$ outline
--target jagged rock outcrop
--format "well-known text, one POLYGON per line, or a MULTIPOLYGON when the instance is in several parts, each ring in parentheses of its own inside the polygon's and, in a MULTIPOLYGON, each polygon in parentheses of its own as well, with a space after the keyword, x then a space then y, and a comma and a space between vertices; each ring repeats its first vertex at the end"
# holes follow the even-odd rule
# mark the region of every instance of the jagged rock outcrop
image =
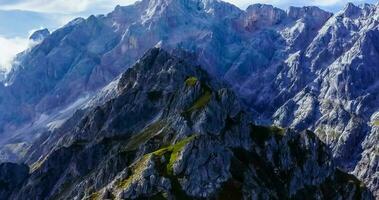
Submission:
POLYGON ((286 12, 280 9, 274 7, 270 5, 262 4, 256 4, 249 6, 246 10, 246 22, 245 26, 251 31, 254 31, 254 29, 260 29, 269 27, 281 23, 287 16, 286 12))
MULTIPOLYGON (((47 37, 38 45, 18 56, 13 68, 0 88, 0 132, 4 132, 1 151, 2 158, 6 160, 20 160, 26 153, 22 150, 43 133, 51 131, 62 126, 71 116, 76 109, 90 106, 94 102, 100 106, 109 97, 114 97, 115 91, 111 82, 143 55, 145 51, 157 45, 172 51, 180 49, 192 53, 191 61, 200 64, 213 76, 224 78, 236 93, 243 98, 251 110, 256 111, 254 120, 261 124, 275 124, 301 131, 307 129, 314 131, 332 150, 337 165, 345 171, 353 172, 365 181, 376 192, 379 186, 375 178, 376 170, 376 163, 372 163, 377 154, 375 150, 376 124, 371 120, 378 111, 377 97, 378 57, 378 5, 366 4, 360 7, 350 4, 342 11, 333 15, 316 7, 291 8, 287 11, 261 4, 249 6, 246 12, 226 2, 211 0, 143 0, 129 6, 119 6, 110 14, 76 19, 47 37), (97 92, 106 85, 110 86, 101 92, 110 96, 103 98, 97 92)), ((39 150, 31 147, 34 156, 38 156, 39 150)))
POLYGON ((377 138, 375 120, 371 120, 377 111, 378 104, 376 100, 378 96, 377 80, 378 72, 378 63, 376 58, 378 54, 377 40, 379 35, 376 18, 377 14, 377 6, 367 5, 360 7, 349 4, 344 11, 337 14, 329 20, 307 50, 306 59, 313 59, 311 67, 318 74, 305 88, 276 111, 274 118, 277 124, 284 126, 289 126, 299 129, 312 129, 332 148, 336 159, 345 170, 352 171, 360 177, 366 180, 374 191, 378 191, 378 183, 375 179, 378 170, 373 170, 377 165, 376 136, 377 138))
POLYGON ((31 40, 38 42, 40 42, 50 35, 50 31, 49 30, 45 28, 45 29, 38 30, 36 31, 32 34, 31 35, 29 38, 31 40))
MULTIPOLYGON (((163 46, 172 49, 181 49, 197 54, 197 60, 211 73, 217 75, 228 74, 228 80, 243 78, 239 72, 248 70, 247 77, 253 72, 248 68, 258 68, 269 65, 269 60, 274 57, 271 47, 281 45, 277 43, 279 34, 271 34, 264 38, 250 37, 258 31, 249 30, 254 26, 259 26, 261 31, 266 32, 265 26, 270 29, 279 24, 283 26, 290 25, 295 21, 306 17, 307 21, 321 23, 327 19, 307 17, 308 10, 311 15, 315 9, 305 9, 297 16, 287 17, 287 14, 279 9, 264 5, 251 6, 246 12, 226 2, 193 0, 187 1, 161 0, 144 0, 133 5, 124 7, 118 6, 114 11, 107 15, 98 17, 92 16, 86 19, 77 19, 46 37, 41 43, 30 50, 26 53, 19 56, 5 82, 7 86, 2 93, 6 93, 11 97, 0 104, 0 111, 12 107, 11 111, 0 113, 0 128, 5 132, 12 132, 26 122, 37 121, 41 118, 54 118, 50 114, 76 103, 79 99, 92 95, 99 89, 107 84, 138 59, 147 50, 159 43, 163 46), (257 18, 259 13, 266 13, 264 9, 271 10, 271 16, 257 18), (260 59, 252 62, 249 56, 259 55, 260 59), (285 23, 279 23, 278 18, 283 16, 285 23), (224 20, 226 23, 217 23, 224 20), (238 59, 239 55, 248 57, 242 57, 238 59), (217 48, 223 46, 227 48, 217 48)), ((318 10, 328 17, 330 13, 318 10)), ((311 33, 316 33, 316 27, 311 33)), ((47 32, 39 31, 35 34, 47 32)))
MULTIPOLYGON (((361 178, 367 182, 369 187, 373 189, 375 197, 379 195, 378 190, 378 186, 379 174, 378 170, 379 162, 379 151, 377 143, 379 142, 379 129, 377 126, 372 129, 372 133, 370 135, 363 143, 363 149, 365 149, 363 153, 362 152, 362 157, 358 164, 357 165, 354 170, 354 174, 358 174, 356 175, 361 178)), ((376 123, 378 123, 377 120, 376 123)))
POLYGON ((336 168, 329 149, 310 131, 298 132, 288 129, 252 125, 249 113, 236 95, 224 84, 212 78, 199 67, 193 66, 159 48, 154 48, 123 74, 116 85, 117 95, 102 105, 91 107, 79 112, 61 127, 37 143, 35 149, 41 157, 29 157, 28 162, 32 164, 31 173, 28 179, 23 182, 21 189, 12 192, 11 199, 133 199, 141 198, 196 199, 208 198, 219 199, 281 199, 285 198, 302 199, 373 199, 372 195, 360 181, 336 168))

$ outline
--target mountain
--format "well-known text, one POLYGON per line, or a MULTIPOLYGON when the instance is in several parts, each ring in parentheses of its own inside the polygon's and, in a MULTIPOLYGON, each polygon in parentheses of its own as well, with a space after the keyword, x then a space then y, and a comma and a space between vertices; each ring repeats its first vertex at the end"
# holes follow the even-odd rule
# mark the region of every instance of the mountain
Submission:
POLYGON ((25 177, 24 166, 12 167, 9 171, 19 174, 20 178, 11 179, 16 182, 11 186, 6 174, 1 174, 3 168, 0 164, 0 180, 4 180, 0 186, 2 198, 17 199, 162 199, 240 199, 244 198, 263 199, 281 199, 285 198, 302 199, 373 199, 369 191, 358 179, 337 169, 333 162, 330 150, 310 131, 296 132, 290 129, 285 129, 253 125, 238 98, 226 85, 212 78, 198 66, 191 65, 159 48, 150 49, 135 65, 124 73, 115 85, 117 94, 104 104, 79 111, 60 128, 40 139, 28 160, 31 173, 25 177), (41 156, 38 160, 33 156, 36 151, 41 156))
POLYGON ((113 12, 106 15, 92 16, 86 19, 79 18, 50 34, 38 45, 18 56, 12 71, 7 76, 4 86, 0 84, 0 128, 4 134, 0 142, 2 160, 13 161, 23 160, 35 151, 35 156, 44 151, 31 146, 34 140, 46 137, 67 122, 75 111, 95 104, 100 105, 117 95, 116 85, 121 73, 132 65, 151 47, 159 46, 177 54, 186 54, 185 59, 193 64, 202 66, 212 76, 226 81, 247 106, 246 110, 252 111, 254 123, 267 126, 273 124, 300 132, 310 130, 316 133, 318 137, 332 149, 332 154, 336 165, 344 171, 352 173, 362 179, 378 196, 378 123, 379 119, 378 90, 378 5, 365 4, 360 7, 348 3, 343 11, 333 14, 316 7, 290 7, 287 12, 269 5, 256 4, 242 10, 230 4, 216 0, 143 0, 129 6, 117 6, 113 12))
POLYGON ((39 42, 37 41, 42 41, 47 37, 50 35, 50 31, 47 29, 40 29, 42 30, 38 30, 33 33, 29 38, 31 40, 35 41, 39 42))
MULTIPOLYGON (((337 14, 329 20, 309 47, 305 53, 305 59, 316 58, 310 61, 315 65, 315 78, 297 94, 291 98, 275 112, 274 117, 276 124, 293 127, 297 129, 310 129, 315 131, 319 137, 333 149, 335 158, 346 171, 354 170, 360 177, 375 183, 378 179, 378 170, 374 170, 378 165, 378 154, 376 149, 378 138, 377 125, 377 114, 379 105, 377 100, 379 96, 378 84, 379 66, 378 58, 379 54, 378 42, 379 37, 377 17, 379 13, 377 6, 367 5, 360 7, 349 4, 344 11, 337 14)), ((378 190, 377 184, 374 190, 378 190)))

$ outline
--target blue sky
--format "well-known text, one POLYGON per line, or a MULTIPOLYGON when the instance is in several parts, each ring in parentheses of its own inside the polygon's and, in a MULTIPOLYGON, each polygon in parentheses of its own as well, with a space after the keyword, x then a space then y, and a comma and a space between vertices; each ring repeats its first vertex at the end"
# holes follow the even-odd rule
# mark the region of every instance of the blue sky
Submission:
MULTIPOLYGON (((51 30, 58 28, 76 17, 84 17, 93 14, 103 14, 111 11, 117 5, 126 5, 134 3, 137 0, 0 0, 0 68, 8 65, 12 57, 17 53, 27 48, 30 44, 27 39, 32 31, 42 28, 48 28, 51 30)), ((349 1, 343 0, 225 0, 242 8, 254 3, 262 3, 271 4, 284 9, 288 8, 288 6, 296 6, 315 5, 334 12, 340 10, 349 1)), ((365 3, 374 3, 378 0, 351 0, 351 2, 358 4, 365 3)))

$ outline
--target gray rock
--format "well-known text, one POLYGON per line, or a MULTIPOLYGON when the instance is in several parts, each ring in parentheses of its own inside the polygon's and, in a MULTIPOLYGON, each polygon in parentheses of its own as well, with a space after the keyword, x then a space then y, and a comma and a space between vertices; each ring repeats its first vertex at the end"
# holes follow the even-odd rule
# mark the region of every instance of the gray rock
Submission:
MULTIPOLYGON (((257 147, 252 147, 248 132, 249 116, 242 115, 241 125, 223 130, 230 118, 235 120, 241 110, 251 110, 256 122, 262 124, 275 124, 296 129, 300 131, 307 129, 314 131, 332 150, 337 165, 344 170, 360 176, 373 190, 377 190, 376 172, 375 155, 376 138, 375 123, 371 119, 378 110, 377 58, 378 28, 378 6, 368 4, 358 7, 350 4, 342 11, 333 15, 316 7, 290 8, 288 12, 266 5, 254 5, 245 11, 221 1, 143 0, 133 5, 117 8, 106 16, 92 16, 86 19, 79 18, 54 32, 35 47, 17 56, 15 65, 0 86, 0 132, 3 132, 1 152, 2 158, 15 161, 24 159, 30 163, 64 146, 118 136, 129 138, 133 133, 146 127, 149 122, 166 117, 171 113, 176 113, 175 117, 171 116, 169 122, 172 131, 164 138, 164 142, 171 143, 195 133, 205 136, 221 137, 227 148, 241 147, 246 150, 264 151, 257 147), (209 105, 199 111, 179 115, 204 93, 204 88, 199 83, 190 89, 183 87, 184 76, 202 75, 197 70, 176 72, 178 64, 167 62, 163 69, 155 67, 150 74, 138 74, 138 70, 128 70, 127 75, 120 77, 121 73, 132 65, 149 49, 157 44, 171 52, 184 56, 189 63, 200 64, 213 76, 225 79, 250 108, 239 106, 222 86, 216 87, 209 83, 213 89, 209 105), (30 141, 36 141, 26 152, 17 147, 30 141), (173 93, 179 91, 181 98, 177 98, 173 93), (72 119, 72 114, 79 108, 85 111, 78 111, 72 119)), ((158 145, 153 143, 141 146, 139 157, 158 145)), ((81 167, 74 168, 66 177, 86 171, 81 167)), ((275 154, 271 152, 268 158, 273 163, 275 154)), ((114 160, 110 166, 123 166, 114 160)), ((83 159, 89 163, 95 163, 89 159, 83 159)), ((199 191, 203 196, 208 191, 199 191)), ((167 59, 166 55, 158 59, 167 59)))

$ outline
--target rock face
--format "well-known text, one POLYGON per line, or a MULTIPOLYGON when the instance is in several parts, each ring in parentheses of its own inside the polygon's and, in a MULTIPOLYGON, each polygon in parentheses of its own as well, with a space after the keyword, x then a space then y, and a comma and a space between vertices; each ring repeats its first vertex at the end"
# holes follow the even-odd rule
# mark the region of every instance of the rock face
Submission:
POLYGON ((341 167, 348 171, 353 171, 370 183, 374 191, 378 191, 379 186, 375 180, 378 175, 378 170, 366 171, 376 165, 378 153, 375 149, 377 145, 376 119, 375 114, 378 110, 378 82, 377 78, 379 74, 378 51, 377 43, 379 34, 376 19, 378 15, 377 7, 369 5, 359 7, 349 4, 344 11, 337 14, 328 21, 306 51, 304 59, 310 61, 311 70, 315 71, 315 77, 298 93, 277 110, 273 116, 276 124, 293 127, 300 130, 307 129, 314 130, 320 138, 333 149, 334 156, 341 167))
MULTIPOLYGON (((367 183, 378 196, 377 143, 378 111, 379 113, 378 96, 378 5, 365 4, 361 8, 349 3, 343 11, 333 15, 316 7, 291 7, 287 12, 269 5, 252 5, 245 11, 225 2, 213 0, 142 0, 130 6, 118 6, 110 14, 85 19, 79 18, 47 36, 40 44, 18 56, 13 69, 0 86, 0 131, 4 132, 1 141, 1 160, 19 160, 24 157, 38 157, 43 150, 31 146, 32 156, 23 151, 30 143, 41 136, 39 140, 60 138, 56 136, 49 137, 42 133, 53 132, 58 128, 66 130, 62 127, 76 109, 86 107, 93 104, 102 105, 105 101, 115 97, 119 91, 114 87, 118 82, 120 74, 134 63, 151 47, 160 46, 172 52, 187 52, 192 63, 200 64, 212 76, 226 80, 254 113, 254 121, 263 125, 274 124, 291 128, 297 131, 312 130, 331 148, 336 164, 345 171, 352 172, 367 183)), ((80 118, 82 113, 76 113, 76 117, 80 118)))
MULTIPOLYGON (((272 6, 262 5, 251 6, 247 11, 243 11, 232 5, 220 1, 186 0, 144 0, 133 5, 123 7, 119 6, 112 12, 105 16, 92 16, 86 19, 77 19, 47 36, 47 30, 36 31, 35 37, 43 36, 45 39, 31 50, 17 57, 15 65, 5 81, 6 86, 0 92, 3 96, 0 107, 0 128, 3 132, 8 133, 19 132, 23 133, 28 131, 19 131, 19 127, 30 121, 35 122, 42 119, 56 120, 50 115, 73 105, 78 99, 90 96, 110 82, 139 58, 149 49, 158 44, 169 49, 181 49, 192 53, 196 56, 195 60, 204 66, 207 71, 215 75, 226 76, 231 83, 235 79, 246 80, 251 73, 264 66, 268 66, 275 53, 271 48, 281 42, 280 35, 272 28, 277 26, 284 27, 292 25, 298 20, 305 24, 317 22, 308 26, 313 31, 310 35, 316 34, 319 23, 324 23, 331 14, 319 9, 299 8, 298 14, 288 14, 272 6), (318 13, 322 18, 312 18, 318 13), (251 37, 257 34, 263 37, 251 37), (268 16, 260 16, 266 12, 268 16), (258 57, 252 61, 252 57, 258 57)), ((31 123, 34 131, 39 123, 31 123)), ((242 84, 242 81, 235 83, 236 87, 242 84)), ((31 135, 39 133, 28 133, 31 135)))
POLYGON ((256 4, 249 6, 246 11, 246 22, 245 26, 251 31, 258 29, 266 28, 272 26, 279 24, 287 17, 287 13, 282 10, 274 7, 270 5, 260 4, 256 4))
POLYGON ((50 31, 47 29, 40 29, 42 30, 38 30, 33 33, 29 38, 31 40, 39 42, 43 40, 50 35, 50 31))
POLYGON ((310 131, 296 132, 292 130, 273 127, 256 126, 251 123, 249 114, 234 93, 223 84, 212 78, 199 67, 195 67, 159 48, 153 48, 132 68, 128 69, 114 86, 117 94, 104 104, 79 111, 60 128, 35 143, 34 152, 29 152, 27 161, 32 166, 29 178, 23 181, 20 189, 11 191, 10 199, 145 199, 153 198, 170 199, 303 199, 374 199, 372 195, 358 179, 339 170, 335 166, 329 149, 310 131))

